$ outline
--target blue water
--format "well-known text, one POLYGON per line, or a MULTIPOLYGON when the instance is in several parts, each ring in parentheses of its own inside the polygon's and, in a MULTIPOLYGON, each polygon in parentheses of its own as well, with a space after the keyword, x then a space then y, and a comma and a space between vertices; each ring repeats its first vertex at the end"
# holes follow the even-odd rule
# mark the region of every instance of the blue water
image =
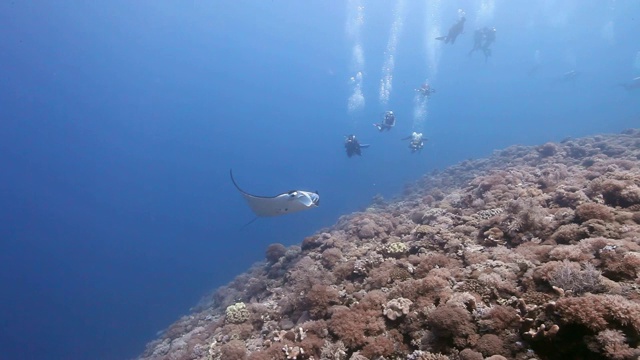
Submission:
POLYGON ((334 223, 340 215, 366 208, 376 193, 389 199, 401 193, 404 185, 425 173, 514 144, 530 145, 603 132, 615 132, 640 125, 640 95, 615 85, 640 75, 640 4, 636 1, 565 0, 529 1, 405 1, 403 14, 394 13, 396 1, 124 1, 5 1, 0 3, 0 348, 1 359, 119 359, 136 357, 156 334, 184 314, 209 290, 224 284, 262 258, 269 243, 297 244, 306 236, 334 223), (262 219, 241 230, 252 214, 227 177, 230 167, 243 188, 258 195, 272 195, 295 188, 321 192, 320 208, 279 218, 262 219), (377 97, 392 28, 395 20, 402 24, 394 52, 393 87, 386 107, 377 97), (475 28, 495 26, 498 34, 487 62, 479 52, 468 57, 475 28), (429 42, 427 32, 437 28, 443 34, 458 18, 458 8, 466 11, 466 30, 453 45, 429 42), (428 113, 420 122, 413 118, 415 90, 427 79, 437 91, 428 102, 428 113), (342 141, 351 132, 370 145, 358 159, 345 157, 342 141), (348 79, 361 70, 364 107, 350 110, 347 104, 355 86, 348 79), (420 128, 429 140, 421 153, 411 154, 402 138, 420 128), (397 114, 397 126, 382 135, 371 126, 389 108, 397 114), (364 8, 358 37, 346 31, 359 2, 364 8), (562 74, 572 70, 580 72, 575 81, 560 81, 562 74), (363 61, 354 65, 353 48, 362 47, 363 61))

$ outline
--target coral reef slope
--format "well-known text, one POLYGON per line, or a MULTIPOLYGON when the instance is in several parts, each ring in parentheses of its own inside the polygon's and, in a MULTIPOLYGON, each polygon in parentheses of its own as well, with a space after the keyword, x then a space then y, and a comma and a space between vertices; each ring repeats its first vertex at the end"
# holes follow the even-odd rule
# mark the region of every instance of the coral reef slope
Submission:
POLYGON ((640 130, 626 130, 621 134, 572 139, 532 147, 514 146, 494 153, 490 158, 465 161, 406 186, 400 198, 387 202, 377 198, 367 210, 343 216, 332 226, 304 239, 301 244, 288 247, 275 243, 266 248, 266 259, 209 296, 149 344, 139 359, 220 359, 227 360, 306 359, 341 360, 388 359, 636 359, 640 352, 640 130))

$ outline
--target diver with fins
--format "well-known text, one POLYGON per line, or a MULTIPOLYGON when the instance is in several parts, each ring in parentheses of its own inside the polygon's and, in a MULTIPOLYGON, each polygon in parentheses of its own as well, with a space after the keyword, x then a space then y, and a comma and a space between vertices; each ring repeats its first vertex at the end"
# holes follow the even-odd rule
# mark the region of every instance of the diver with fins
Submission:
POLYGON ((411 151, 411 153, 414 153, 423 149, 424 145, 424 141, 428 140, 424 137, 422 133, 414 132, 411 135, 400 140, 410 140, 409 147, 411 151))
POLYGON ((490 47, 496 38, 496 31, 495 27, 491 28, 485 27, 481 29, 475 30, 474 35, 474 43, 473 48, 469 51, 468 55, 471 56, 474 52, 478 50, 482 50, 485 56, 485 62, 492 53, 490 47))
POLYGON ((436 92, 436 90, 429 85, 431 84, 425 83, 423 84, 422 84, 420 88, 415 89, 415 91, 419 93, 424 97, 429 98, 432 94, 436 92))
POLYGON ((395 116, 393 112, 394 111, 386 111, 384 115, 383 121, 380 123, 374 123, 373 125, 381 132, 387 130, 389 130, 395 126, 395 116))
POLYGON ((367 144, 360 144, 355 135, 352 134, 347 136, 346 137, 344 145, 348 157, 350 158, 355 155, 361 156, 361 149, 363 148, 367 148, 371 145, 367 144))
POLYGON ((445 36, 436 37, 435 39, 437 40, 441 40, 445 42, 445 44, 448 43, 454 44, 457 37, 459 35, 463 32, 464 28, 464 24, 466 20, 464 16, 459 19, 457 23, 452 26, 449 30, 447 35, 445 36))

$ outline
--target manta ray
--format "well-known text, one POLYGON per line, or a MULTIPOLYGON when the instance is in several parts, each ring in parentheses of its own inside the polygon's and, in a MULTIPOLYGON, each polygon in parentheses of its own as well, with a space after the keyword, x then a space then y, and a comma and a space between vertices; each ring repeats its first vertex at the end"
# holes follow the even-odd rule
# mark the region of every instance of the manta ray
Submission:
POLYGON ((247 192, 241 189, 236 182, 233 176, 232 170, 230 170, 230 176, 234 185, 245 199, 253 212, 259 217, 273 217, 297 212, 310 209, 319 206, 319 193, 313 192, 298 190, 292 190, 270 197, 254 195, 247 192))

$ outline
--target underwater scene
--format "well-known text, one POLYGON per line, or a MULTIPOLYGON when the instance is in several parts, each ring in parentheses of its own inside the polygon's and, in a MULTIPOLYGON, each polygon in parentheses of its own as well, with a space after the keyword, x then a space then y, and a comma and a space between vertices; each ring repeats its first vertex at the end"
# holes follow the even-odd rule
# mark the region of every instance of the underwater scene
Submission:
POLYGON ((0 359, 304 360, 639 359, 640 348, 640 2, 636 0, 308 0, 96 1, 60 0, 0 2, 0 359))

